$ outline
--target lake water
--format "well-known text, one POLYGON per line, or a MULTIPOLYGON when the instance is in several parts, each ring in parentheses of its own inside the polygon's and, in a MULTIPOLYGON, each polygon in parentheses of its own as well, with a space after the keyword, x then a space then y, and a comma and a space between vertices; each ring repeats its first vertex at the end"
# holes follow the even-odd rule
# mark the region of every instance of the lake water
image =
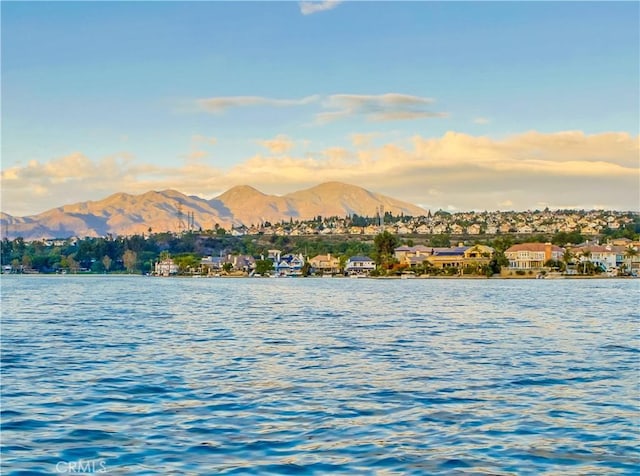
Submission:
POLYGON ((315 279, 175 279, 97 276, 3 276, 2 281, 2 474, 313 474, 551 474, 555 475, 638 474, 640 409, 639 280, 417 280, 315 279))

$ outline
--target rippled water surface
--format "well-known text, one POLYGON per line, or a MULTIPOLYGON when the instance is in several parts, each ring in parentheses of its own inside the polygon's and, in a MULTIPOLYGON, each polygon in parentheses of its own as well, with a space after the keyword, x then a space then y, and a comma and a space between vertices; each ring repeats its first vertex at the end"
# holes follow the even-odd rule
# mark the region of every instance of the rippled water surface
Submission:
POLYGON ((638 474, 640 362, 638 317, 639 280, 400 280, 306 279, 170 279, 135 277, 2 277, 2 474, 71 474, 73 469, 114 474, 552 474, 557 475, 638 474))

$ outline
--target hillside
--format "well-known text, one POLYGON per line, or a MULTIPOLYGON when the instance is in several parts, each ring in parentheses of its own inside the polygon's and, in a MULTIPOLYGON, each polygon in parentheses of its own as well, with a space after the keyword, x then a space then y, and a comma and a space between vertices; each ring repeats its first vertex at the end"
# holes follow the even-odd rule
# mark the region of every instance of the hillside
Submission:
POLYGON ((170 231, 175 232, 188 228, 191 217, 195 229, 212 229, 217 225, 228 228, 232 225, 244 224, 248 226, 268 221, 273 222, 310 219, 316 216, 343 216, 355 214, 373 217, 380 206, 392 214, 421 215, 426 212, 416 206, 348 184, 330 182, 282 196, 265 194, 249 186, 237 186, 210 200, 185 195, 175 190, 150 191, 140 195, 117 193, 98 201, 89 201, 66 205, 36 215, 25 217, 14 217, 3 213, 0 217, 0 224, 3 237, 14 238, 21 235, 25 240, 74 236, 128 235, 146 233, 150 228, 153 232, 170 231))

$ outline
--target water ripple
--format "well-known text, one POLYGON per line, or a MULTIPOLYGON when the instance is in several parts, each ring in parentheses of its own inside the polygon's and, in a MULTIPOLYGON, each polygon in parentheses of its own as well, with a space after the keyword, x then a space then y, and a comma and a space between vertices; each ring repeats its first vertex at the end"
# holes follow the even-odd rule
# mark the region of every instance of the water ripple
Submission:
POLYGON ((53 474, 60 462, 83 462, 113 474, 176 475, 217 474, 473 474, 479 475, 546 474, 637 474, 640 412, 639 404, 638 285, 636 281, 364 280, 202 280, 119 277, 2 277, 2 404, 2 474, 53 474))

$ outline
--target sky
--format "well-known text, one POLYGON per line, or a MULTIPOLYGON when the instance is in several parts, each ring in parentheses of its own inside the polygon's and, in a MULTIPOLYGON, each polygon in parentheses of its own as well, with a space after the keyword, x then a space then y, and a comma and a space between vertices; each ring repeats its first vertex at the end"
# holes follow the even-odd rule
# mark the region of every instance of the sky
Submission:
POLYGON ((251 185, 266 193, 280 195, 328 181, 350 183, 434 210, 514 210, 566 208, 640 210, 640 2, 267 2, 1 2, 2 141, 1 211, 20 216, 35 214, 64 204, 104 198, 113 193, 171 189, 209 199, 236 185, 251 185))

